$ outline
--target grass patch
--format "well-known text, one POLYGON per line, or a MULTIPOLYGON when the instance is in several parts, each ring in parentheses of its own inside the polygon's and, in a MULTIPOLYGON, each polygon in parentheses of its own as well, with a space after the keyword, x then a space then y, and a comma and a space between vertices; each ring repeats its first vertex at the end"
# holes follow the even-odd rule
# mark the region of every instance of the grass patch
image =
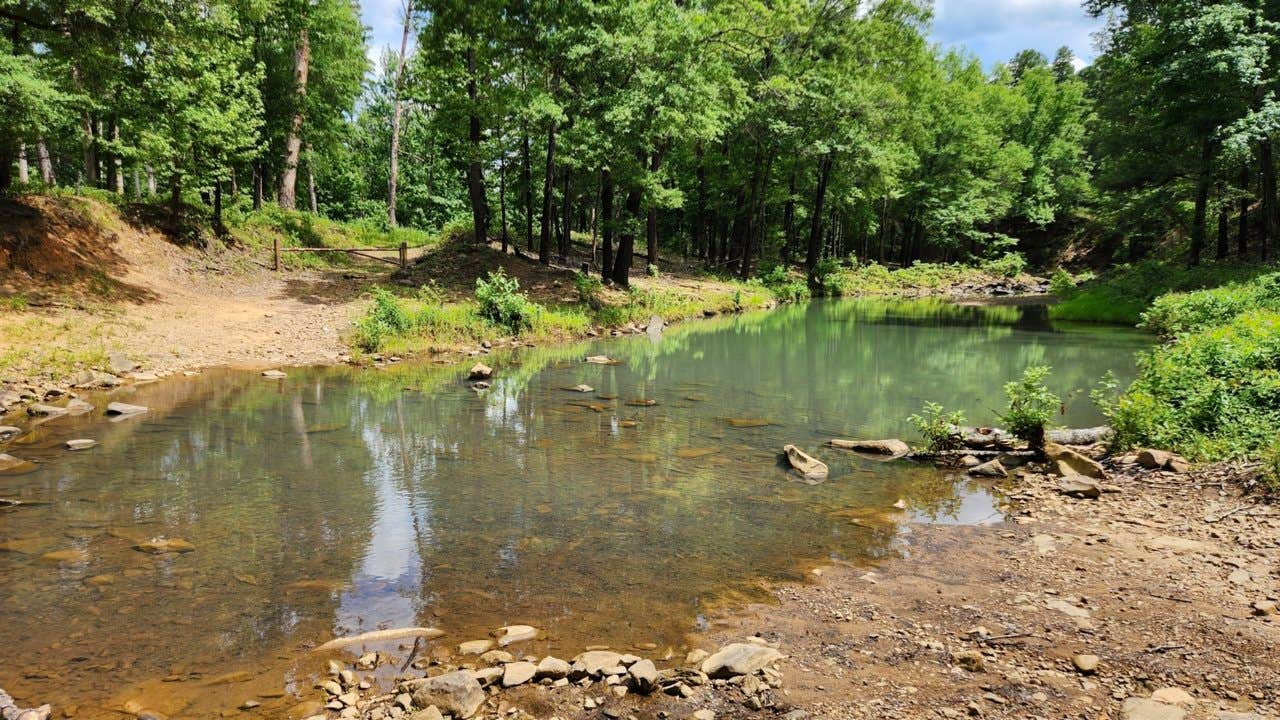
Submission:
POLYGON ((1232 282, 1220 287, 1190 292, 1166 294, 1156 298, 1142 317, 1141 326, 1166 337, 1207 329, 1211 327, 1225 325, 1249 310, 1258 309, 1280 310, 1280 273, 1273 273, 1242 282, 1232 282))
POLYGON ((1061 302, 1049 308, 1052 319, 1088 322, 1115 323, 1136 325, 1158 297, 1171 292, 1184 292, 1221 286, 1230 283, 1250 280, 1266 272, 1266 268, 1250 265, 1215 263, 1189 268, 1153 261, 1145 261, 1140 263, 1121 265, 1101 277, 1072 290, 1062 282, 1054 289, 1061 302))
POLYGON ((16 377, 39 376, 54 381, 62 380, 81 370, 102 368, 107 365, 111 331, 105 323, 72 319, 54 320, 41 316, 25 316, 19 319, 0 321, 0 377, 16 377))
MULTIPOLYGON (((228 210, 226 218, 227 230, 235 240, 249 249, 270 253, 277 238, 283 248, 346 248, 363 247, 395 249, 403 242, 410 247, 435 245, 440 239, 436 234, 413 228, 398 227, 388 230, 379 223, 370 220, 338 221, 299 211, 285 210, 268 203, 260 211, 228 210)), ((360 262, 343 253, 290 253, 282 254, 282 266, 292 269, 323 269, 360 262)))
POLYGON ((1019 276, 1026 266, 1019 256, 1014 260, 997 260, 981 268, 957 263, 944 264, 917 262, 908 267, 893 269, 874 263, 848 268, 835 269, 824 276, 818 272, 825 294, 839 296, 891 295, 909 292, 937 290, 962 284, 980 285, 1019 276))

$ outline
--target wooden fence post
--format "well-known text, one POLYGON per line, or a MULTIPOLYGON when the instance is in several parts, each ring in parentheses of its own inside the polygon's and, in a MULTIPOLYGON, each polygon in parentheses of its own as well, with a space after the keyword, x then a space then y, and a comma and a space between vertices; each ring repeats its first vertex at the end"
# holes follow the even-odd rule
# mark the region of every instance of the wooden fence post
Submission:
POLYGON ((273 239, 273 267, 274 271, 279 272, 281 267, 281 252, 279 236, 278 236, 273 239))
POLYGON ((399 253, 400 265, 402 269, 406 269, 408 261, 407 250, 407 241, 401 241, 399 248, 399 253))

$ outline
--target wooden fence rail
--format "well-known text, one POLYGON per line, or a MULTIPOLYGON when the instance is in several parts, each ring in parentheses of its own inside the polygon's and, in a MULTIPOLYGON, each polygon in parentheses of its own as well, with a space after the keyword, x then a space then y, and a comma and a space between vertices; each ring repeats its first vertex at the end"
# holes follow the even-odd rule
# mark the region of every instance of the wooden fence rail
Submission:
POLYGON ((278 238, 273 242, 273 268, 276 272, 281 270, 281 255, 286 252, 331 253, 345 253, 351 255, 355 255, 396 265, 403 269, 408 267, 408 257, 410 249, 406 242, 401 242, 398 248, 380 248, 376 247, 360 248, 304 247, 282 247, 278 238), (380 252, 389 252, 394 250, 398 251, 398 258, 394 259, 374 254, 380 252))

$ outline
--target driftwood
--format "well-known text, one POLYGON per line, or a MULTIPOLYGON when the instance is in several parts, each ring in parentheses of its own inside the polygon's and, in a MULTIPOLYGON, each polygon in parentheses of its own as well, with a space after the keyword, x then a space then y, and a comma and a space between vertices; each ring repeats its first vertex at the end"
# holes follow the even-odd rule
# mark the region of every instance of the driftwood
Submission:
POLYGON ((829 470, 825 464, 802 451, 794 445, 789 444, 783 447, 783 451, 790 466, 808 480, 822 480, 828 478, 829 470))
POLYGON ((352 636, 333 639, 314 648, 311 652, 322 652, 342 648, 347 646, 378 642, 383 642, 411 638, 424 638, 429 640, 443 636, 445 632, 436 628, 414 627, 374 631, 352 636))
POLYGON ((1108 426, 1100 426, 1091 428, 1075 429, 1059 429, 1046 431, 1046 439, 1050 442, 1066 445, 1091 445, 1108 440, 1114 435, 1114 431, 1108 426))

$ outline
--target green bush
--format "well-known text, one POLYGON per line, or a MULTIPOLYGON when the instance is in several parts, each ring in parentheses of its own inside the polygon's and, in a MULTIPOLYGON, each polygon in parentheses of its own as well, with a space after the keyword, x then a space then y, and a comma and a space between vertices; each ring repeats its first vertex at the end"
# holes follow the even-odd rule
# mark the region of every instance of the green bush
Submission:
POLYGON ((1006 410, 1000 414, 1000 419, 1012 434, 1029 442, 1032 447, 1043 447, 1046 427, 1062 405, 1060 398, 1048 390, 1044 382, 1051 372, 1051 368, 1044 366, 1031 366, 1026 368, 1020 379, 1008 383, 1003 387, 1009 402, 1006 410))
POLYGON ((587 273, 579 272, 574 275, 574 285, 581 301, 593 309, 599 309, 602 304, 600 295, 603 289, 603 284, 601 280, 587 273))
POLYGON ((814 268, 812 276, 812 285, 821 291, 823 295, 837 296, 843 293, 839 279, 839 275, 841 268, 839 261, 833 258, 824 258, 818 262, 814 268))
POLYGON ((1228 324, 1180 335, 1172 342, 1160 346, 1139 358, 1139 377, 1111 407, 1104 407, 1116 432, 1117 443, 1122 446, 1152 446, 1176 451, 1194 460, 1209 460, 1254 457, 1273 443, 1280 420, 1280 311, 1254 310, 1239 315, 1228 324))
POLYGON ((959 448, 961 444, 958 428, 965 424, 965 417, 961 411, 947 412, 942 405, 927 401, 920 413, 909 416, 907 420, 920 434, 925 443, 926 452, 938 453, 959 448))
POLYGON ((1167 337, 1226 324, 1244 312, 1254 309, 1280 310, 1280 273, 1273 273, 1245 282, 1230 283, 1221 287, 1191 292, 1166 294, 1157 298, 1142 316, 1141 327, 1167 337))
POLYGON ((982 263, 983 270, 994 275, 1010 278, 1017 277, 1025 271, 1027 264, 1026 258, 1021 253, 1009 252, 1000 257, 982 263))
POLYGON ((660 275, 660 271, 659 267, 655 264, 650 263, 646 267, 646 273, 649 277, 654 278, 658 278, 660 275))
POLYGON ((1277 436, 1262 454, 1262 467, 1261 478, 1264 485, 1269 492, 1280 492, 1280 435, 1277 436))
POLYGON ((1050 279, 1050 290, 1051 294, 1060 300, 1069 300, 1077 293, 1076 282, 1072 275, 1062 268, 1056 268, 1050 279))
POLYGON ((770 292, 779 303, 794 303, 803 301, 809 298, 811 294, 807 285, 803 280, 788 273, 785 267, 777 264, 764 272, 758 277, 751 280, 749 284, 762 286, 770 291, 770 292))
POLYGON ((1209 263, 1192 268, 1149 260, 1143 262, 1118 266, 1099 279, 1080 285, 1070 298, 1051 307, 1050 314, 1053 319, 1132 324, 1140 323, 1143 314, 1159 296, 1173 292, 1185 292, 1220 286, 1232 282, 1246 281, 1263 274, 1266 269, 1258 266, 1223 263, 1209 263))
POLYGON ((480 307, 480 315, 493 323, 515 334, 533 327, 536 315, 540 308, 520 293, 518 279, 506 275, 503 268, 488 273, 487 278, 477 278, 475 295, 480 307))
POLYGON ((356 333, 355 338, 356 345, 367 352, 375 352, 381 349, 388 338, 408 332, 413 326, 413 322, 398 298, 385 289, 375 287, 372 292, 373 304, 362 318, 355 322, 356 333))

